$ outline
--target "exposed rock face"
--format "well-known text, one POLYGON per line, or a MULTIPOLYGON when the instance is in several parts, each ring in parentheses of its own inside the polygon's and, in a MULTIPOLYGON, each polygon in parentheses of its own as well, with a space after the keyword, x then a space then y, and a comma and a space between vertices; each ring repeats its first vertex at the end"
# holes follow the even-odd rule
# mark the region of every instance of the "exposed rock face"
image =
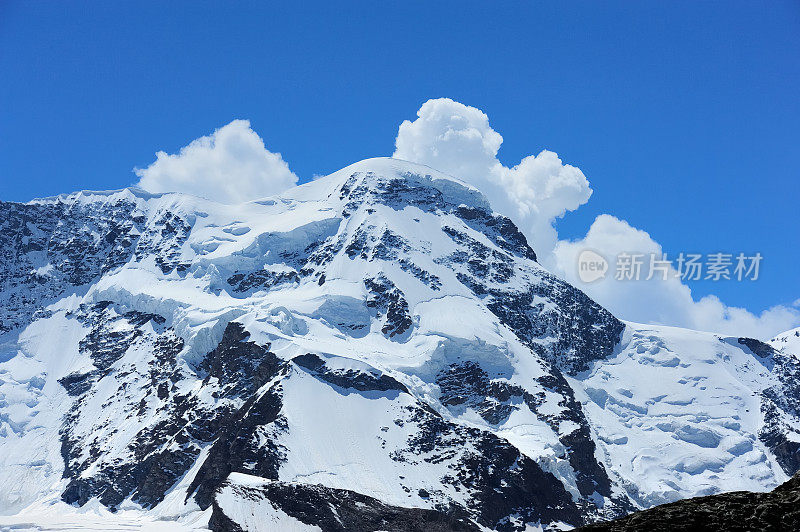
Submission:
POLYGON ((792 355, 754 340, 624 324, 578 290, 540 268, 531 244, 507 218, 494 213, 479 191, 425 167, 392 160, 371 159, 277 197, 232 207, 176 194, 153 196, 136 190, 75 194, 24 204, 0 204, 0 346, 0 470, 9 481, 0 487, 0 514, 56 499, 79 507, 94 499, 112 510, 134 507, 154 517, 210 516, 214 529, 258 530, 258 511, 269 517, 272 528, 311 524, 330 530, 382 527, 393 530, 554 529, 607 519, 662 502, 739 487, 767 489, 777 485, 798 468, 800 365, 792 355))
POLYGON ((79 378, 73 374, 69 376, 68 393, 77 397, 61 429, 62 453, 66 465, 64 476, 71 480, 63 493, 64 502, 82 505, 95 496, 105 505, 114 508, 128 498, 148 508, 162 501, 166 492, 195 462, 202 448, 211 445, 210 459, 200 470, 191 487, 205 508, 210 504, 210 496, 232 469, 253 461, 264 472, 276 471, 280 450, 270 445, 251 447, 247 445, 252 427, 265 422, 279 424, 280 397, 274 390, 254 398, 257 390, 284 369, 284 364, 265 347, 247 341, 249 335, 239 323, 229 322, 218 346, 204 358, 199 369, 205 377, 198 388, 187 394, 180 393, 176 384, 188 378, 176 367, 177 357, 185 345, 170 329, 161 329, 153 339, 145 338, 140 327, 146 323, 164 324, 164 318, 132 312, 117 316, 109 302, 104 302, 82 312, 80 317, 94 325, 80 345, 92 358, 97 369, 79 378), (118 418, 114 415, 92 416, 100 397, 107 412, 127 411, 134 431, 121 435, 118 418), (136 364, 111 366, 140 345, 153 357, 139 369, 136 364), (126 460, 115 459, 102 449, 118 442, 124 444, 126 460), (115 386, 111 393, 98 394, 104 384, 115 386), (141 397, 133 392, 137 387, 145 392, 141 397))
POLYGON ((800 529, 800 474, 768 493, 734 492, 711 496, 694 498, 660 506, 630 515, 612 522, 589 525, 578 530, 587 532, 651 532, 655 530, 663 530, 692 532, 697 530, 726 532, 789 531, 800 529))
POLYGON ((800 470, 800 444, 797 437, 797 425, 800 420, 800 369, 797 362, 797 355, 776 351, 770 349, 763 355, 770 364, 778 382, 761 393, 763 397, 761 407, 764 420, 764 424, 759 434, 759 439, 770 448, 776 459, 788 476, 800 470))
POLYGON ((226 511, 233 514, 236 506, 245 506, 259 511, 254 513, 264 523, 277 509, 299 523, 317 527, 325 532, 371 532, 377 530, 388 530, 400 532, 476 532, 480 530, 461 509, 455 507, 447 511, 400 507, 387 505, 372 497, 346 490, 327 488, 323 486, 273 482, 260 485, 238 485, 230 481, 224 485, 220 491, 221 502, 215 502, 210 524, 212 530, 220 532, 238 532, 245 529, 227 516, 226 511))

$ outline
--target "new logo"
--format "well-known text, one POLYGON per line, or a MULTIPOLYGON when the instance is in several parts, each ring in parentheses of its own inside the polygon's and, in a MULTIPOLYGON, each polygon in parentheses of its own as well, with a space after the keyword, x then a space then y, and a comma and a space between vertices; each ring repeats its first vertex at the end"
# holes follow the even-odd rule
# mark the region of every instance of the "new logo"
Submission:
POLYGON ((578 275, 581 281, 585 283, 590 283, 604 278, 609 268, 609 264, 605 258, 595 251, 586 249, 580 252, 578 256, 578 275))

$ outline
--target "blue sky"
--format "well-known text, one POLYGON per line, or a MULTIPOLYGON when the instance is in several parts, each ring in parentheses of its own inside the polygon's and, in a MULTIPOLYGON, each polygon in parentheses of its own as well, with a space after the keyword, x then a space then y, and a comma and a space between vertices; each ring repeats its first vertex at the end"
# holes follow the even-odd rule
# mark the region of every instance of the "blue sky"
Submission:
POLYGON ((648 2, 507 3, 379 2, 290 4, 187 2, 5 2, 0 9, 0 199, 18 201, 80 189, 120 188, 138 181, 131 169, 150 165, 159 149, 170 153, 236 118, 247 118, 271 151, 279 152, 303 181, 367 157, 392 154, 399 123, 414 116, 428 98, 447 97, 483 110, 504 140, 498 156, 506 166, 547 148, 584 172, 595 192, 589 202, 558 223, 560 238, 581 238, 597 215, 608 212, 647 232, 669 252, 761 252, 765 257, 759 282, 691 283, 695 296, 716 293, 724 302, 757 311, 800 298, 798 219, 800 196, 800 3, 795 1, 753 2, 648 2))

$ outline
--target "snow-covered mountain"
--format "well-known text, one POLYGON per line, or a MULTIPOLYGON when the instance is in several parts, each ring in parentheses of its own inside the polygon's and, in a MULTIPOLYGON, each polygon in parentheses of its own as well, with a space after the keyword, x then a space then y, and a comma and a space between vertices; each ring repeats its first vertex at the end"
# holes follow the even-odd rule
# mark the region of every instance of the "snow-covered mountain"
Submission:
POLYGON ((784 352, 797 354, 800 357, 800 327, 799 327, 780 334, 775 337, 769 342, 774 349, 784 352))
POLYGON ((77 193, 21 204, 0 202, 0 474, 0 524, 94 522, 104 529, 167 519, 183 529, 248 530, 301 529, 346 530, 517 530, 576 526, 682 498, 731 490, 769 491, 800 469, 800 362, 791 347, 679 329, 621 322, 577 289, 548 273, 537 262, 533 247, 507 218, 494 213, 480 191, 427 167, 391 159, 369 159, 275 197, 232 207, 181 194, 151 195, 137 189, 77 193))

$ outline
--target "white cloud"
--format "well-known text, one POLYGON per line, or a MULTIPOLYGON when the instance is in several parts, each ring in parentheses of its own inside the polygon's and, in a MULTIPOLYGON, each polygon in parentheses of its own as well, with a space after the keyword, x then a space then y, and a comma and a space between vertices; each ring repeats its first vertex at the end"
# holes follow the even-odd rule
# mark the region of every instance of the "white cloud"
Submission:
POLYGON ((444 98, 430 100, 423 104, 414 121, 405 121, 400 125, 393 157, 425 164, 459 178, 479 188, 489 199, 494 209, 510 217, 522 230, 544 266, 580 288, 619 317, 632 321, 680 326, 721 333, 766 339, 800 324, 800 311, 794 307, 776 306, 756 315, 742 308, 727 307, 716 296, 707 296, 697 301, 692 298, 691 290, 676 277, 666 280, 614 281, 612 270, 608 279, 589 284, 582 283, 577 276, 576 259, 581 250, 591 248, 612 260, 620 252, 661 254, 661 247, 649 235, 610 215, 601 215, 595 221, 584 238, 576 242, 559 241, 554 225, 556 219, 586 203, 592 192, 586 177, 578 168, 564 164, 554 152, 545 150, 535 156, 525 157, 516 167, 504 167, 496 157, 503 140, 502 136, 491 128, 487 115, 476 108, 444 98))
POLYGON ((660 258, 663 252, 661 246, 644 231, 632 227, 626 222, 606 214, 597 217, 584 238, 574 242, 560 241, 554 250, 559 274, 603 305, 620 318, 643 323, 657 323, 740 336, 749 336, 766 339, 800 324, 800 311, 796 308, 777 305, 756 315, 743 308, 725 306, 716 296, 710 295, 695 301, 688 286, 682 283, 671 268, 665 281, 660 273, 648 280, 650 253, 660 258), (578 275, 577 255, 584 249, 598 250, 610 263, 610 269, 605 279, 583 284, 578 275), (614 259, 619 253, 644 254, 640 280, 615 280, 614 259))
POLYGON ((519 164, 511 168, 502 165, 496 157, 503 140, 500 134, 491 128, 487 115, 478 109, 445 98, 428 100, 419 110, 415 121, 403 121, 399 128, 394 157, 424 164, 457 177, 479 188, 489 199, 494 209, 508 216, 525 232, 533 247, 546 263, 558 238, 553 225, 555 219, 587 202, 592 192, 584 175, 577 167, 563 164, 556 153, 545 150, 538 154, 525 157, 519 164))
POLYGON ((199 138, 182 148, 178 154, 169 154, 159 151, 155 162, 143 169, 135 168, 134 172, 140 179, 138 185, 149 192, 183 192, 230 204, 239 203, 282 192, 297 183, 298 178, 290 169, 279 153, 273 153, 266 149, 263 141, 251 128, 248 120, 236 120, 216 130, 210 135, 199 138))

